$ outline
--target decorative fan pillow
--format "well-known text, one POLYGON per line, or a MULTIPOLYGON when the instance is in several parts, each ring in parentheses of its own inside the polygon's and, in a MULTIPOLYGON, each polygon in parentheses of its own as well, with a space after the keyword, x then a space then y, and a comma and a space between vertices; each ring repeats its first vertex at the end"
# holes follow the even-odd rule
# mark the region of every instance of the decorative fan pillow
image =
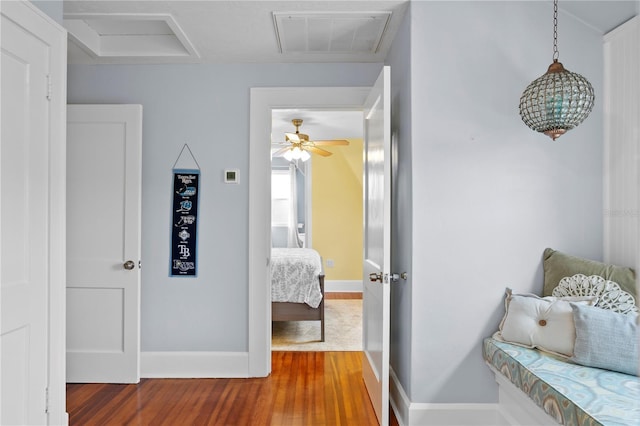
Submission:
POLYGON ((573 313, 570 302, 580 304, 593 305, 598 299, 592 296, 582 297, 556 297, 550 296, 542 298, 532 294, 513 294, 511 289, 507 288, 505 302, 505 314, 500 324, 499 331, 495 336, 499 339, 531 348, 536 348, 568 357, 573 355, 575 336, 575 327, 573 317, 573 313))
POLYGON ((594 305, 600 308, 614 311, 625 314, 634 312, 638 314, 638 309, 633 295, 621 289, 619 285, 614 282, 597 275, 586 276, 582 274, 577 274, 572 276, 561 279, 557 287, 553 289, 552 296, 560 297, 575 296, 597 296, 598 302, 594 305))

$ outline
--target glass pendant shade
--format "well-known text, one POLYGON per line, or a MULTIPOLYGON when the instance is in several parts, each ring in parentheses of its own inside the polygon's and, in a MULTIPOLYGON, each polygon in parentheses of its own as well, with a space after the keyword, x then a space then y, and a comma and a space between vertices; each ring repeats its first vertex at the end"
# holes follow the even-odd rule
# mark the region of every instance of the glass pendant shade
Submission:
POLYGON ((522 120, 527 126, 536 131, 544 133, 554 140, 571 129, 577 126, 585 120, 593 108, 594 102, 594 93, 592 85, 581 75, 566 70, 561 63, 554 59, 547 72, 532 82, 524 91, 520 99, 519 109, 522 120))
POLYGON ((296 160, 301 159, 302 161, 306 161, 310 158, 310 154, 306 151, 296 146, 284 152, 283 157, 288 161, 296 160))

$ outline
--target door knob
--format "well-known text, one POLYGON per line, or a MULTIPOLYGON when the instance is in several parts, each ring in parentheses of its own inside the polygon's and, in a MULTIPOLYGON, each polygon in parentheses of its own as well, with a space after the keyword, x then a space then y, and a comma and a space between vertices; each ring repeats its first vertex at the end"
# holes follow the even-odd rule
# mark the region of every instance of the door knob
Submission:
POLYGON ((382 273, 370 273, 369 276, 370 281, 373 282, 378 282, 376 281, 382 282, 382 273))
POLYGON ((129 261, 124 262, 123 267, 124 269, 129 270, 133 270, 135 267, 135 263, 131 260, 127 260, 129 261))
POLYGON ((399 279, 407 280, 408 278, 408 274, 405 272, 404 272, 400 274, 395 273, 391 274, 390 278, 392 282, 396 282, 400 280, 399 279))

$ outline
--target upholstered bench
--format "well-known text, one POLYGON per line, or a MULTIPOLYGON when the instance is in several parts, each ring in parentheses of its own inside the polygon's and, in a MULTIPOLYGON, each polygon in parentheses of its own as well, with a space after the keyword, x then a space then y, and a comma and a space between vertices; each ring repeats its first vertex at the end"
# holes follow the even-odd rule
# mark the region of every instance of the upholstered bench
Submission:
POLYGON ((583 366, 569 362, 549 353, 487 338, 483 345, 483 356, 490 369, 494 372, 499 388, 500 411, 512 424, 525 425, 552 425, 559 424, 575 426, 599 425, 606 426, 625 426, 640 425, 640 377, 597 368, 583 366))
POLYGON ((543 255, 545 279, 542 297, 532 294, 517 294, 507 287, 505 298, 505 314, 496 333, 483 341, 483 357, 494 374, 499 387, 499 409, 509 423, 515 425, 551 425, 560 424, 574 426, 640 426, 640 343, 638 307, 636 301, 636 278, 634 269, 578 258, 547 248, 543 255))

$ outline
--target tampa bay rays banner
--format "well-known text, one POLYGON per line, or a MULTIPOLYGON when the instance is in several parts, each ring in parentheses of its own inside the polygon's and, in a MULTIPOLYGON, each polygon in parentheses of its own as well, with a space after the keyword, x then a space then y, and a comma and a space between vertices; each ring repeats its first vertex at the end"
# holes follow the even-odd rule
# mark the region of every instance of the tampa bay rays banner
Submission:
POLYGON ((173 169, 172 237, 171 246, 171 255, 170 276, 197 276, 197 227, 200 169, 173 169))

